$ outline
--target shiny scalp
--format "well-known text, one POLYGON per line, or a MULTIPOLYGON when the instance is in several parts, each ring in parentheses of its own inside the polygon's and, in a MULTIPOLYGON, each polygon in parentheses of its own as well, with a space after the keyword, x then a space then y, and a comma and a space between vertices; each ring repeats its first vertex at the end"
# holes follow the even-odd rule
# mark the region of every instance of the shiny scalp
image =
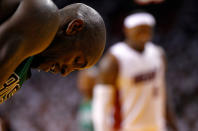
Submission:
POLYGON ((65 27, 70 22, 74 19, 79 19, 83 20, 84 25, 82 30, 73 36, 68 36, 70 37, 69 39, 74 42, 69 43, 76 47, 84 53, 88 59, 91 58, 93 59, 90 61, 88 66, 90 66, 96 63, 101 56, 104 50, 105 45, 106 41, 106 30, 104 22, 102 18, 99 13, 92 8, 84 4, 80 3, 75 3, 77 4, 71 4, 60 10, 60 14, 62 19, 61 21, 63 22, 61 27, 65 27), (69 11, 69 16, 68 14, 69 11), (79 44, 80 42, 80 46, 79 44))

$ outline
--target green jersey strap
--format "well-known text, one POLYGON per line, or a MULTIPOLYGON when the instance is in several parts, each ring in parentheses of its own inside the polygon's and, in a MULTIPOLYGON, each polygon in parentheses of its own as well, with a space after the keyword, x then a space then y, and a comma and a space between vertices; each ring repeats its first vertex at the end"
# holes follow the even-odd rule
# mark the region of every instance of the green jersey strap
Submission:
POLYGON ((28 76, 28 74, 30 71, 30 66, 32 62, 33 58, 34 57, 29 57, 20 64, 15 71, 8 79, 3 85, 0 89, 0 103, 2 103, 12 96, 13 96, 16 91, 20 89, 25 80, 27 80, 28 76))
POLYGON ((80 129, 83 131, 94 131, 93 123, 92 118, 92 112, 91 114, 92 110, 92 101, 90 100, 88 101, 83 101, 80 105, 78 117, 80 129))

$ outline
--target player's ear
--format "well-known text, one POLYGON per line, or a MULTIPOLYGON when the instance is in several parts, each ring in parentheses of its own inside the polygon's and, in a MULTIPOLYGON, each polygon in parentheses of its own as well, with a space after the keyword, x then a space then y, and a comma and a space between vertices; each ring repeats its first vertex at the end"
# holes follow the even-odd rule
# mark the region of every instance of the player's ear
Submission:
POLYGON ((84 24, 83 20, 79 19, 75 19, 73 20, 69 23, 65 33, 67 34, 65 35, 74 35, 82 30, 84 26, 84 24))

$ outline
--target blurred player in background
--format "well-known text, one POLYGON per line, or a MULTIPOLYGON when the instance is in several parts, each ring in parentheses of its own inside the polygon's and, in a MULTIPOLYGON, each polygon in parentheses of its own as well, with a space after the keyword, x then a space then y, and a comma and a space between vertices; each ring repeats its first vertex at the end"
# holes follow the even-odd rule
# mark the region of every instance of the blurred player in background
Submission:
POLYGON ((165 131, 166 111, 166 102, 165 79, 165 55, 163 50, 158 46, 152 43, 151 40, 153 32, 153 28, 155 24, 155 20, 152 15, 144 12, 140 12, 128 16, 124 21, 124 30, 126 38, 124 42, 119 42, 112 46, 108 52, 101 61, 99 67, 99 75, 98 77, 99 81, 94 90, 93 109, 93 113, 94 127, 96 131, 110 131, 119 130, 119 128, 123 131, 165 131), (120 100, 117 102, 115 101, 120 100))
POLYGON ((11 131, 9 123, 7 120, 2 118, 2 115, 0 118, 0 131, 11 131))
POLYGON ((81 71, 80 71, 78 75, 78 87, 81 92, 83 96, 83 99, 80 105, 79 110, 78 118, 79 122, 80 128, 81 131, 94 131, 92 117, 92 102, 93 90, 95 83, 96 85, 96 80, 98 73, 98 71, 96 67, 93 67, 87 70, 81 71))
POLYGON ((1 103, 14 94, 20 88, 23 83, 30 75, 30 68, 36 68, 47 72, 49 71, 53 73, 59 73, 65 76, 74 70, 81 70, 90 67, 96 63, 102 54, 105 44, 106 34, 104 22, 100 15, 92 8, 81 3, 73 4, 69 5, 64 8, 59 10, 51 0, 1 0, 0 3, 0 70, 0 103, 1 103))

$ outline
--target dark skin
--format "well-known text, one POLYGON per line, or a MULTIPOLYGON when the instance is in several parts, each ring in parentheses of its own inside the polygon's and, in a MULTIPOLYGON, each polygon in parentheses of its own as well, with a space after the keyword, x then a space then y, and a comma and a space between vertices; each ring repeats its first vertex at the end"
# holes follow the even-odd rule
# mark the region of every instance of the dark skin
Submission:
POLYGON ((2 85, 20 64, 22 62, 27 58, 31 56, 35 56, 32 64, 32 68, 37 68, 43 70, 47 72, 50 71, 54 73, 60 73, 65 76, 74 70, 79 70, 90 67, 96 63, 102 54, 105 44, 106 37, 106 33, 104 23, 101 17, 96 11, 89 7, 83 4, 75 4, 67 6, 64 8, 59 10, 54 3, 50 0, 0 0, 0 18, 2 18, 0 22, 0 73, 1 71, 0 78, 0 87, 2 85), (89 15, 81 15, 86 13, 89 15), (97 19, 91 19, 92 17, 97 19), (96 33, 97 29, 98 33, 96 33), (95 34, 95 36, 91 35, 95 34))
MULTIPOLYGON (((152 27, 147 25, 141 25, 131 28, 124 28, 124 30, 126 38, 125 40, 126 44, 140 53, 141 53, 145 50, 144 49, 146 42, 150 41, 152 37, 152 27)), ((118 89, 116 83, 118 75, 119 69, 119 64, 117 60, 111 53, 107 53, 103 58, 100 63, 99 68, 99 79, 98 83, 102 84, 113 85, 114 89, 115 87, 116 92, 118 92, 118 89)), ((115 100, 115 105, 116 110, 114 114, 115 122, 113 126, 114 130, 119 130, 121 121, 120 108, 120 104, 118 98, 116 102, 115 100)), ((167 121, 169 121, 171 126, 174 130, 177 130, 175 123, 170 119, 174 118, 173 114, 170 113, 170 109, 168 104, 167 107, 167 112, 168 114, 167 121)), ((165 64, 166 64, 165 55, 162 55, 162 59, 163 59, 165 64)), ((119 94, 120 93, 117 93, 117 98, 119 94)))
POLYGON ((152 31, 152 27, 151 27, 147 25, 141 25, 131 28, 126 28, 125 26, 124 30, 126 38, 126 40, 125 40, 128 45, 132 48, 140 52, 142 52, 144 49, 146 42, 150 41, 152 37, 153 32, 152 31))
POLYGON ((85 100, 91 100, 92 98, 94 85, 96 84, 97 74, 98 76, 97 68, 92 68, 87 70, 81 71, 79 72, 78 77, 78 87, 80 91, 83 95, 85 100))
POLYGON ((64 8, 59 11, 61 18, 62 22, 58 31, 54 39, 49 47, 41 53, 36 56, 36 61, 32 63, 35 68, 35 63, 37 64, 37 68, 45 71, 49 71, 53 67, 55 68, 51 70, 54 74, 60 72, 64 76, 65 76, 74 70, 81 70, 90 67, 96 63, 102 54, 104 48, 106 35, 105 27, 102 18, 98 16, 97 12, 92 9, 88 8, 88 7, 77 4, 78 5, 71 5, 64 8), (71 11, 72 10, 71 14, 69 15, 64 12, 71 11), (85 18, 81 18, 83 14, 85 18), (42 60, 38 62, 37 60, 42 60))
POLYGON ((10 2, 12 1, 1 0, 1 6, 7 7, 9 9, 13 7, 16 8, 10 11, 8 10, 3 10, 0 15, 4 18, 3 22, 0 26, 0 62, 1 72, 0 76, 1 80, 0 82, 0 86, 7 80, 10 75, 22 61, 28 57, 39 53, 45 49, 53 38, 60 22, 57 12, 57 8, 52 3, 47 4, 43 1, 35 0, 27 0, 22 2, 20 1, 10 2), (43 17, 44 14, 42 14, 40 9, 42 4, 44 10, 50 17, 43 17), (12 15, 13 10, 17 10, 12 15), (34 8, 31 8, 31 5, 34 5, 34 8), (42 34, 42 38, 38 37, 42 34), (36 26, 38 28, 31 28, 36 26), (50 27, 49 31, 46 30, 50 27), (49 24, 44 24, 47 22, 49 24))

